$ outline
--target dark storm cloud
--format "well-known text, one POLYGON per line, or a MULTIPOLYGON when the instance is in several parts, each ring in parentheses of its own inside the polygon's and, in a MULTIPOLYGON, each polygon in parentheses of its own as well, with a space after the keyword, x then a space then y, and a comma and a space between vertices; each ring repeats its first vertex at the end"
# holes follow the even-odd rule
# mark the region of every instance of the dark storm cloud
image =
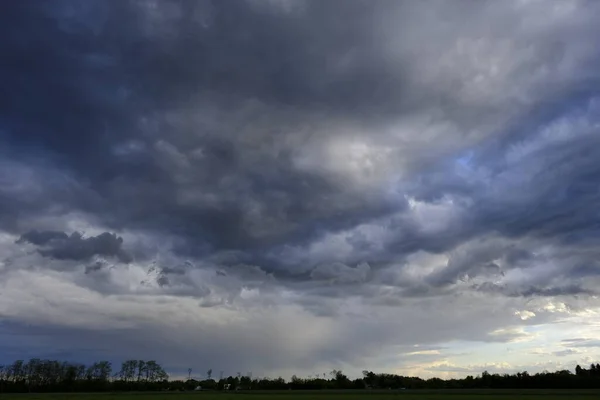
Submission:
MULTIPOLYGON (((131 278, 169 293, 202 296, 212 293, 194 280, 193 272, 216 270, 211 277, 234 283, 222 283, 223 298, 203 298, 203 305, 220 305, 244 283, 250 288, 278 285, 307 297, 297 302, 320 315, 334 315, 335 306, 321 302, 353 295, 372 299, 372 305, 397 306, 408 300, 449 296, 463 289, 511 298, 592 294, 590 287, 573 280, 598 275, 593 247, 600 224, 595 209, 600 202, 597 122, 598 106, 590 99, 600 86, 594 63, 599 55, 578 53, 598 31, 585 15, 577 14, 554 30, 533 31, 537 21, 490 1, 458 6, 430 3, 436 12, 412 2, 384 1, 305 1, 290 10, 252 1, 112 1, 14 2, 0 14, 1 51, 9 61, 0 65, 0 156, 0 227, 39 247, 39 254, 59 260, 87 261, 96 256, 111 256, 122 262, 141 260, 153 266, 148 276, 131 278), (158 243, 124 250, 122 240, 113 233, 93 237, 67 236, 54 220, 67 220, 76 212, 109 231, 151 234, 158 243), (410 267, 407 257, 419 251, 449 256, 427 273, 401 274, 410 267), (198 263, 150 262, 163 244, 167 250, 198 263), (495 284, 517 269, 528 281, 495 284), (540 241, 560 249, 546 257, 540 241), (534 267, 559 263, 550 275, 534 267), (422 213, 412 203, 413 199, 428 205, 422 213), (555 138, 543 129, 566 130, 555 138), (479 240, 495 234, 499 240, 479 240)), ((105 264, 89 261, 86 277, 111 284, 105 264)))
MULTIPOLYGON (((386 70, 388 64, 380 62, 383 55, 379 47, 380 39, 376 30, 371 29, 392 3, 381 2, 373 4, 362 1, 348 1, 343 9, 331 2, 307 2, 298 13, 273 13, 261 6, 257 7, 249 2, 240 0, 228 2, 205 1, 187 4, 176 1, 165 2, 159 6, 163 14, 147 12, 148 23, 154 25, 147 34, 137 31, 137 37, 141 39, 135 51, 137 57, 128 59, 126 66, 128 72, 136 75, 143 93, 158 102, 180 100, 199 91, 233 94, 243 98, 257 98, 265 102, 301 107, 327 106, 345 114, 350 110, 382 107, 403 93, 395 89, 402 84, 402 76, 398 71, 386 70), (332 23, 332 16, 343 19, 345 23, 332 23), (147 68, 151 64, 159 63, 153 68, 147 68), (180 62, 184 54, 187 62, 180 62)), ((145 12, 149 3, 132 3, 124 8, 139 15, 145 12)))
POLYGON ((52 241, 57 241, 66 240, 70 237, 64 232, 54 231, 41 231, 33 230, 22 235, 17 241, 17 243, 21 243, 28 242, 38 246, 46 245, 48 243, 52 241))
POLYGON ((149 270, 148 275, 155 275, 155 279, 157 284, 161 287, 166 287, 171 285, 171 280, 168 276, 175 276, 179 275, 180 276, 185 275, 186 271, 181 266, 171 267, 160 267, 152 266, 149 270))
MULTIPOLYGON (((26 152, 39 152, 66 168, 77 168, 77 179, 92 190, 96 199, 71 198, 69 206, 98 215, 109 227, 151 229, 181 236, 189 243, 179 249, 199 256, 220 248, 238 248, 248 253, 244 256, 273 270, 257 256, 276 244, 309 243, 326 232, 344 229, 403 209, 403 203, 346 190, 317 172, 300 171, 291 167, 294 154, 277 140, 290 140, 286 132, 243 131, 246 123, 265 129, 256 121, 287 109, 295 111, 273 121, 280 125, 270 129, 288 129, 319 108, 329 119, 350 118, 367 127, 374 127, 374 117, 380 122, 417 110, 437 95, 425 92, 418 94, 408 71, 411 62, 394 64, 384 46, 390 39, 382 29, 374 29, 402 7, 415 11, 408 3, 347 1, 342 9, 333 2, 302 2, 303 6, 286 13, 243 1, 221 2, 88 2, 81 5, 60 1, 42 6, 28 0, 11 6, 3 14, 3 53, 13 55, 1 73, 7 88, 3 93, 3 132, 11 148, 26 152), (188 117, 189 100, 197 103, 201 114, 203 108, 224 120, 218 125, 188 117), (250 204, 256 204, 261 211, 253 217, 250 204), (265 105, 253 108, 248 98, 265 105), (262 149, 249 144, 252 140, 261 143, 262 149), (245 158, 257 157, 251 164, 245 158)), ((594 181, 598 166, 591 154, 596 138, 578 140, 532 157, 518 168, 542 170, 547 174, 536 175, 526 190, 532 195, 510 207, 505 206, 511 199, 496 196, 481 183, 464 182, 446 173, 427 174, 410 193, 424 199, 451 193, 474 197, 476 207, 453 234, 423 235, 411 226, 398 227, 388 252, 408 254, 421 249, 440 253, 483 231, 496 229, 515 237, 533 230, 544 235, 592 229, 587 212, 598 196, 584 188, 594 181), (542 167, 575 158, 580 160, 566 165, 560 179, 552 179, 550 169, 542 167), (571 184, 556 195, 566 178, 571 184)), ((369 255, 369 243, 356 236, 349 243, 369 255)), ((551 51, 540 53, 540 63, 557 56, 551 51)), ((371 253, 372 261, 387 261, 390 257, 371 253)), ((502 182, 507 171, 501 168, 493 178, 502 182)), ((486 14, 483 6, 473 6, 470 12, 486 14)), ((471 116, 463 115, 459 119, 469 127, 471 116)), ((512 176, 504 178, 510 190, 512 176)))
POLYGON ((527 297, 540 296, 553 297, 562 296, 585 295, 594 295, 598 292, 573 284, 570 285, 559 287, 542 288, 532 287, 526 289, 517 295, 527 297))
POLYGON ((2 7, 2 35, 9 39, 2 41, 1 50, 7 57, 7 62, 2 64, 1 71, 4 90, 1 98, 3 113, 2 123, 4 132, 13 142, 32 147, 29 151, 44 151, 42 146, 55 151, 57 157, 68 162, 73 161, 90 163, 99 162, 107 145, 111 131, 106 123, 118 121, 119 95, 118 68, 114 58, 106 52, 106 45, 86 21, 78 18, 77 8, 87 12, 88 23, 102 18, 106 7, 98 2, 88 2, 86 6, 74 7, 66 2, 52 2, 41 4, 31 1, 24 1, 2 7), (57 15, 70 8, 75 12, 62 18, 57 15))
POLYGON ((98 261, 85 267, 85 274, 88 274, 96 272, 101 270, 105 268, 106 266, 106 264, 98 261))
MULTIPOLYGON (((425 352, 447 342, 503 343, 534 338, 519 327, 566 319, 593 306, 600 266, 599 233, 600 176, 599 137, 600 94, 598 2, 466 2, 377 0, 307 1, 57 0, 4 2, 0 17, 0 254, 0 354, 9 344, 44 352, 38 342, 81 359, 149 356, 163 361, 170 371, 184 371, 199 360, 217 370, 260 368, 271 372, 290 367, 308 370, 353 364, 357 371, 375 363, 382 348, 387 357, 422 343, 425 352), (78 233, 90 229, 103 234, 85 237, 78 233)), ((472 368, 448 363, 430 369, 469 374, 472 368)), ((564 347, 597 347, 592 339, 572 339, 564 347)), ((396 355, 388 368, 399 367, 396 355)))
POLYGON ((569 284, 561 286, 543 287, 533 286, 518 288, 520 287, 508 287, 505 285, 498 285, 490 282, 488 282, 481 284, 475 284, 470 287, 473 289, 486 293, 493 293, 500 294, 511 297, 554 297, 565 296, 588 295, 596 295, 597 291, 575 284, 569 284))
MULTIPOLYGON (((334 4, 311 2, 299 15, 272 14, 243 1, 225 2, 160 2, 154 10, 151 2, 90 2, 80 5, 60 1, 42 6, 28 1, 7 8, 2 17, 3 53, 11 55, 11 62, 3 66, 2 76, 8 90, 3 91, 3 132, 11 148, 24 152, 37 152, 64 168, 77 168, 76 179, 96 194, 92 200, 73 193, 68 207, 95 214, 113 228, 132 227, 165 231, 190 239, 188 248, 203 252, 212 247, 262 250, 273 243, 308 240, 325 231, 346 228, 367 219, 385 214, 398 207, 380 199, 345 192, 317 174, 293 170, 288 149, 261 157, 260 150, 247 149, 235 131, 246 119, 263 118, 270 109, 249 111, 247 115, 221 111, 246 107, 247 99, 257 99, 267 105, 305 110, 323 107, 329 115, 366 114, 396 99, 402 75, 375 61, 383 57, 370 27, 385 10, 385 2, 373 7, 358 1, 348 2, 341 12, 334 4), (171 111, 177 112, 190 99, 197 99, 228 120, 233 117, 235 124, 216 128, 168 118, 171 111), (255 201, 262 209, 275 211, 264 233, 257 234, 247 226, 247 200, 255 201), (262 164, 241 162, 242 152, 254 152, 262 164), (342 72, 335 64, 346 58, 348 66, 342 72), (346 20, 347 24, 331 24, 332 16, 346 20), (184 189, 193 186, 203 188, 201 194, 184 189), (196 196, 215 199, 193 201, 196 196)), ((292 117, 300 123, 302 114, 292 117)))
POLYGON ((558 234, 565 243, 596 237, 600 234, 600 225, 598 219, 592 216, 591 209, 600 199, 600 191, 592 185, 600 176, 600 165, 592 149, 600 144, 600 136, 597 135, 597 128, 592 128, 595 132, 567 142, 560 142, 544 148, 543 152, 530 154, 520 163, 498 175, 499 182, 505 181, 506 189, 523 190, 520 196, 513 196, 512 207, 506 207, 506 201, 511 199, 504 196, 493 199, 489 197, 481 200, 481 224, 490 225, 509 236, 519 236, 526 232, 538 236, 551 238, 558 234), (517 171, 532 174, 524 179, 516 176, 517 171), (507 179, 515 180, 507 183, 507 179))
POLYGON ((132 261, 131 257, 127 252, 122 249, 123 239, 113 233, 105 232, 97 236, 93 236, 84 238, 82 234, 78 232, 74 232, 69 237, 65 232, 47 231, 40 232, 36 231, 31 231, 21 236, 16 242, 19 243, 29 242, 40 247, 38 251, 43 257, 51 257, 60 260, 87 260, 95 255, 116 257, 122 262, 128 263, 132 261))

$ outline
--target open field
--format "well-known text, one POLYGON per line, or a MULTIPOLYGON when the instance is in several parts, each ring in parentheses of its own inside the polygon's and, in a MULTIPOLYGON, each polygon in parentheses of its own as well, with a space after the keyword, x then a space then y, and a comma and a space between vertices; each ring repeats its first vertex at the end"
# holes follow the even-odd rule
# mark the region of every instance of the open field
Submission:
POLYGON ((251 400, 267 399, 272 400, 342 400, 346 399, 355 400, 363 399, 378 400, 404 399, 409 400, 503 400, 516 399, 539 400, 590 400, 600 398, 600 390, 460 390, 421 390, 419 391, 347 391, 341 392, 331 391, 325 392, 319 391, 271 392, 254 392, 220 393, 209 392, 199 393, 101 393, 79 394, 2 394, 1 399, 6 400, 57 400, 61 399, 72 400, 191 400, 230 400, 244 398, 251 400))

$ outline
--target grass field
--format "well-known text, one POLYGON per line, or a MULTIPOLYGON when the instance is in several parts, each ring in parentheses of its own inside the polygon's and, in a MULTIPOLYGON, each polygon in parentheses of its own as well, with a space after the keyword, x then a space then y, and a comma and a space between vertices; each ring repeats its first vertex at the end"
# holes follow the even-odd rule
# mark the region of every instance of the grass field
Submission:
POLYGON ((378 400, 463 400, 503 400, 516 399, 539 400, 585 400, 600 399, 600 390, 496 390, 492 391, 472 390, 440 391, 424 390, 422 391, 385 391, 315 392, 308 391, 286 392, 271 392, 205 393, 123 393, 81 394, 1 394, 2 400, 108 400, 214 400, 240 400, 244 398, 248 400, 258 400, 262 399, 275 400, 357 400, 361 399, 378 400))

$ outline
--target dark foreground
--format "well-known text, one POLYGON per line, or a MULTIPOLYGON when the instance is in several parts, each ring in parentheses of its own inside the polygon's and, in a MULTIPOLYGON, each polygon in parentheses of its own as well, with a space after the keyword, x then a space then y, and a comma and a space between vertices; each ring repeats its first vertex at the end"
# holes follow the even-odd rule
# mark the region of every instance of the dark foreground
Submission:
POLYGON ((296 399, 309 400, 341 400, 345 399, 354 400, 365 399, 378 400, 399 399, 412 400, 480 400, 503 400, 516 399, 539 400, 593 400, 600 399, 600 390, 426 390, 412 391, 408 390, 390 391, 366 391, 324 391, 246 392, 229 393, 221 392, 174 393, 106 393, 74 394, 1 394, 2 400, 56 400, 60 399, 73 400, 173 400, 179 399, 218 400, 239 399, 258 400, 262 399, 275 400, 292 400, 296 399))

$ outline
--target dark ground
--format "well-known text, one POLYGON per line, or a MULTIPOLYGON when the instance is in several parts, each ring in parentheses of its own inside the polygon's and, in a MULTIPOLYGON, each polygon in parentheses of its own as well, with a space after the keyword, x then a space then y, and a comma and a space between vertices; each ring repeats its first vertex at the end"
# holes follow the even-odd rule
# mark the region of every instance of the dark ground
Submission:
POLYGON ((364 391, 297 391, 241 392, 234 393, 212 392, 182 393, 114 393, 48 394, 0 394, 1 400, 57 400, 61 399, 72 400, 165 400, 186 399, 211 400, 215 399, 224 400, 246 398, 250 400, 268 399, 275 400, 313 399, 318 400, 368 399, 377 400, 397 399, 416 400, 476 400, 480 399, 487 400, 523 399, 532 400, 552 400, 556 399, 567 400, 595 400, 600 399, 600 390, 427 390, 411 391, 407 390, 387 391, 364 391))

